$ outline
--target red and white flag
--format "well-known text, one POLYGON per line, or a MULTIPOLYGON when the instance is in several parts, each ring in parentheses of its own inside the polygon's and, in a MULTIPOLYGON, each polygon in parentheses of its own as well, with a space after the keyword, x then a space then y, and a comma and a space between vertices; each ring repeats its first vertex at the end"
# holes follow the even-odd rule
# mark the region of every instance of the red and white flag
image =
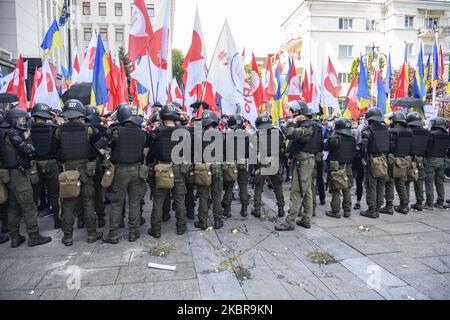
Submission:
POLYGON ((265 94, 267 100, 271 100, 275 98, 275 93, 276 95, 275 89, 275 85, 273 71, 271 60, 271 56, 268 56, 265 75, 263 79, 263 83, 265 94))
POLYGON ((34 103, 45 103, 49 105, 52 109, 61 110, 60 101, 55 79, 48 59, 43 60, 43 64, 40 76, 38 74, 38 83, 35 90, 34 97, 34 103))
POLYGON ((147 55, 147 48, 153 34, 152 26, 144 0, 135 0, 131 8, 131 22, 129 40, 129 48, 128 52, 129 58, 134 63, 138 57, 147 55))
POLYGON ((77 83, 92 83, 93 79, 93 72, 95 61, 98 37, 94 34, 93 34, 84 57, 83 62, 80 69, 80 72, 77 79, 77 83))
POLYGON ((288 98, 288 102, 294 101, 301 100, 301 99, 303 88, 301 79, 301 75, 297 75, 297 73, 294 61, 292 58, 292 62, 291 67, 292 69, 290 77, 288 84, 288 92, 287 94, 288 98))
MULTIPOLYGON (((24 110, 27 110, 27 95, 25 83, 25 66, 21 55, 18 60, 14 71, 12 75, 12 79, 7 83, 4 84, 7 93, 11 93, 17 95, 19 100, 18 107, 24 110)), ((8 76, 4 79, 8 78, 8 76)))
POLYGON ((72 85, 78 83, 78 79, 80 72, 81 68, 80 65, 80 61, 78 53, 78 49, 76 46, 74 50, 74 55, 72 67, 71 84, 72 85))
POLYGON ((321 112, 320 111, 320 87, 315 75, 311 62, 310 65, 310 78, 311 82, 312 100, 310 107, 317 113, 321 112))
POLYGON ((181 105, 183 105, 183 96, 181 91, 178 85, 176 78, 173 78, 173 79, 170 85, 169 95, 167 103, 177 102, 181 105))
POLYGON ((254 55, 252 52, 252 88, 254 100, 257 107, 258 109, 265 101, 265 97, 264 90, 257 63, 254 55))
POLYGON ((323 68, 322 76, 323 80, 321 94, 321 103, 323 108, 331 108, 335 111, 337 115, 340 115, 341 113, 339 106, 338 97, 340 92, 342 88, 335 69, 330 58, 329 57, 327 68, 323 68))
MULTIPOLYGON (((185 84, 185 105, 189 106, 195 102, 202 99, 203 89, 203 85, 206 80, 207 72, 207 67, 206 62, 207 56, 201 23, 197 7, 195 18, 193 34, 190 48, 183 63, 183 69, 186 71, 183 77, 183 81, 185 84)), ((188 113, 191 114, 192 110, 188 109, 188 113)))

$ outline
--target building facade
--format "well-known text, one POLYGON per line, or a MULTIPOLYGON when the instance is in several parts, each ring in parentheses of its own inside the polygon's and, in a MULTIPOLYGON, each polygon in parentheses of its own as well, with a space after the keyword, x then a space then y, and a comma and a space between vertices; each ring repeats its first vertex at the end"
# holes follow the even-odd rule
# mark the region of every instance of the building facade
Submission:
POLYGON ((439 41, 442 46, 446 63, 446 72, 448 71, 450 44, 450 0, 301 0, 298 8, 292 12, 282 26, 285 38, 277 55, 282 63, 286 63, 289 56, 294 57, 295 63, 300 72, 312 65, 319 75, 320 69, 330 55, 343 86, 342 95, 346 94, 350 84, 350 72, 353 62, 360 54, 365 55, 375 50, 385 55, 391 54, 393 68, 399 68, 403 62, 406 50, 408 63, 415 68, 420 47, 420 39, 423 43, 425 61, 432 52, 435 35, 435 30, 439 30, 439 41))

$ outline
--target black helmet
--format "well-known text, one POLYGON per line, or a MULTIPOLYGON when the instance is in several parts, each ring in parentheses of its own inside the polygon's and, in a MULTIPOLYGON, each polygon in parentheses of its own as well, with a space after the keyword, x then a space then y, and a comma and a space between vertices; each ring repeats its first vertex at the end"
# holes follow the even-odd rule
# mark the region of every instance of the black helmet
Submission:
POLYGON ((162 121, 166 120, 179 121, 181 120, 179 112, 180 111, 178 107, 172 104, 168 104, 161 108, 160 113, 159 111, 159 116, 161 120, 162 121))
POLYGON ((25 131, 29 130, 30 126, 30 117, 28 113, 18 108, 14 108, 6 114, 6 122, 13 128, 20 130, 25 131))
POLYGON ((87 105, 85 109, 86 117, 87 121, 93 123, 97 123, 97 124, 101 122, 100 114, 98 108, 94 107, 95 106, 87 105))
POLYGON ((118 109, 117 116, 118 121, 123 125, 127 122, 131 122, 139 127, 142 123, 142 119, 138 118, 138 113, 136 109, 129 105, 121 105, 120 109, 118 109))
POLYGON ((160 102, 156 102, 152 107, 152 109, 158 108, 156 109, 162 109, 163 107, 163 106, 160 102))
POLYGON ((434 129, 441 129, 445 131, 447 130, 447 125, 446 120, 440 117, 437 117, 430 120, 431 127, 432 131, 434 129))
POLYGON ((210 107, 206 102, 202 101, 198 101, 196 102, 192 104, 191 104, 190 108, 195 112, 201 107, 203 107, 203 110, 209 110, 210 108, 210 107))
POLYGON ((259 115, 255 122, 256 127, 258 130, 262 130, 269 129, 273 128, 272 119, 270 115, 266 114, 259 115))
POLYGON ((377 108, 372 108, 366 113, 365 117, 367 121, 372 121, 383 122, 383 116, 381 110, 377 108))
POLYGON ((347 136, 352 136, 352 130, 351 132, 352 125, 351 121, 345 118, 341 118, 337 120, 335 124, 335 131, 340 134, 347 136))
POLYGON ((306 103, 302 101, 293 101, 289 103, 291 113, 295 116, 303 115, 306 116, 312 116, 311 111, 306 103))
POLYGON ((233 114, 228 120, 228 127, 234 130, 239 129, 245 129, 244 120, 243 116, 240 114, 233 114))
POLYGON ((392 115, 391 120, 394 123, 400 123, 406 125, 407 125, 407 121, 405 113, 400 112, 396 112, 392 115))
POLYGON ((68 119, 69 120, 82 117, 85 117, 85 112, 83 104, 78 100, 73 99, 67 101, 64 106, 62 116, 68 119))
POLYGON ((217 127, 219 125, 220 121, 216 113, 209 110, 207 110, 203 112, 202 117, 202 126, 205 127, 212 125, 217 127))
POLYGON ((36 104, 35 104, 31 111, 31 116, 34 117, 38 117, 46 119, 52 119, 52 117, 50 113, 51 109, 47 104, 43 103, 38 103, 36 104))
POLYGON ((407 123, 409 126, 418 127, 423 127, 424 125, 424 123, 420 114, 421 113, 416 112, 412 112, 407 115, 407 123))

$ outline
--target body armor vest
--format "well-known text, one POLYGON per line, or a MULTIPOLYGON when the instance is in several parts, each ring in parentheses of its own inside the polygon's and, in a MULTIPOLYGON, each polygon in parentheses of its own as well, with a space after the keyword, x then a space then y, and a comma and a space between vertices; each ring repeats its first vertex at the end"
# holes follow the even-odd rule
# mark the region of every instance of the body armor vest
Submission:
POLYGON ((370 130, 372 134, 370 140, 368 144, 367 151, 370 154, 375 154, 388 153, 390 150, 390 143, 389 130, 386 126, 380 125, 373 125, 369 127, 369 131, 370 130))
POLYGON ((411 155, 416 156, 424 157, 426 154, 430 139, 430 132, 427 130, 423 128, 414 128, 412 129, 411 129, 413 133, 413 141, 411 151, 411 155))
POLYGON ((430 136, 430 144, 427 153, 427 157, 444 158, 446 155, 449 147, 450 141, 450 135, 446 132, 442 130, 438 129, 439 130, 435 130, 431 131, 430 136))
POLYGON ((70 123, 70 122, 60 126, 61 153, 61 157, 63 161, 81 160, 91 160, 96 158, 94 150, 89 141, 88 125, 77 123, 70 123))
POLYGON ((129 164, 133 164, 142 163, 144 155, 144 150, 146 142, 146 135, 144 131, 137 127, 129 127, 121 126, 114 129, 118 131, 119 135, 118 141, 115 142, 113 148, 112 147, 111 159, 114 163, 129 164))
POLYGON ((391 143, 390 144, 390 153, 397 157, 405 157, 411 155, 411 150, 413 134, 409 129, 403 128, 394 128, 389 130, 390 134, 391 143))
POLYGON ((55 125, 47 124, 33 124, 31 127, 31 138, 33 142, 36 152, 33 158, 38 161, 45 160, 55 159, 57 151, 53 140, 53 133, 56 127, 55 125))
POLYGON ((352 163, 356 153, 356 138, 343 135, 339 134, 340 140, 339 146, 337 150, 330 151, 329 160, 333 161, 337 161, 344 164, 348 164, 352 163))

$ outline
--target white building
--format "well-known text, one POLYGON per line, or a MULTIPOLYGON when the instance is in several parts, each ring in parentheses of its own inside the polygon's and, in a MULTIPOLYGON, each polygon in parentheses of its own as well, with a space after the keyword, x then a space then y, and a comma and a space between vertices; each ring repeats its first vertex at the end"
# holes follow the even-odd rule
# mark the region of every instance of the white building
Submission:
POLYGON ((411 66, 416 66, 420 40, 423 40, 425 61, 432 51, 435 34, 433 30, 437 27, 439 31, 439 41, 442 45, 446 64, 448 66, 450 35, 450 0, 302 0, 296 10, 292 12, 282 26, 286 36, 279 53, 282 63, 287 61, 288 56, 294 56, 296 66, 301 72, 311 64, 318 75, 322 65, 326 63, 328 56, 331 57, 343 85, 342 95, 346 94, 349 87, 350 70, 354 59, 372 51, 373 46, 379 47, 379 51, 384 54, 391 53, 393 69, 399 68, 403 62, 406 47, 408 55, 408 61, 411 66))

